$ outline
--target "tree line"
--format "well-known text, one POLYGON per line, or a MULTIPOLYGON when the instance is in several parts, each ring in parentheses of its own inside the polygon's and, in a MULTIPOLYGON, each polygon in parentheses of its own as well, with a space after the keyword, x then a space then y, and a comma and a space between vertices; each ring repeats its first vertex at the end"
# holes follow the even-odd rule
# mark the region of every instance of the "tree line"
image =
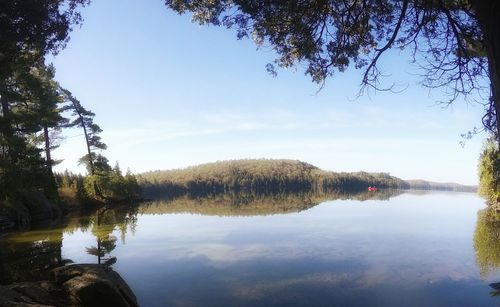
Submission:
POLYGON ((365 190, 370 186, 376 186, 380 188, 389 188, 400 189, 409 187, 405 181, 385 173, 369 173, 365 172, 347 173, 338 173, 324 171, 308 163, 292 160, 283 160, 261 159, 255 160, 250 159, 244 160, 220 161, 182 169, 163 171, 154 171, 138 174, 138 182, 145 197, 172 195, 180 195, 188 193, 194 195, 204 195, 228 193, 247 191, 266 194, 287 192, 340 190, 347 191, 360 191, 365 190))
POLYGON ((500 150, 499 145, 493 138, 489 138, 484 144, 483 151, 480 156, 478 168, 479 176, 479 194, 487 200, 487 204, 497 208, 500 204, 500 150))
POLYGON ((1 1, 0 6, 0 199, 1 204, 14 203, 32 192, 42 192, 50 201, 60 203, 58 177, 53 171, 53 167, 58 161, 54 159, 52 151, 59 146, 61 130, 71 128, 80 128, 84 136, 86 151, 79 161, 87 167, 88 174, 82 182, 88 195, 96 198, 105 199, 116 196, 116 191, 125 187, 125 179, 132 181, 131 174, 123 175, 109 165, 108 161, 100 152, 106 148, 99 135, 102 130, 94 121, 95 114, 86 108, 69 90, 62 87, 55 79, 55 69, 48 61, 48 56, 57 54, 67 44, 72 27, 82 22, 78 9, 90 2, 86 0, 69 0, 41 1, 30 0, 26 1, 1 1))
MULTIPOLYGON (((439 183, 422 180, 405 180, 392 176, 387 173, 349 172, 334 172, 322 170, 315 166, 304 162, 293 160, 254 159, 221 161, 180 169, 147 172, 138 175, 138 181, 144 196, 148 198, 180 196, 186 194, 196 196, 247 192, 261 194, 271 194, 291 192, 304 192, 313 191, 317 193, 331 192, 356 192, 365 191, 368 187, 373 186, 382 189, 404 189, 470 192, 476 192, 477 187, 462 185, 454 183, 439 183)), ((499 178, 489 174, 489 190, 494 190, 493 178, 499 178)), ((490 170, 494 167, 490 166, 480 168, 490 170)), ((496 154, 492 153, 488 157, 492 158, 496 154)))
POLYGON ((129 191, 135 179, 130 172, 123 176, 119 167, 111 167, 108 160, 101 152, 106 149, 106 145, 101 139, 100 134, 102 130, 94 120, 95 114, 83 106, 81 102, 68 90, 62 87, 55 79, 55 68, 51 65, 46 65, 42 57, 39 62, 19 65, 0 92, 2 105, 0 121, 0 173, 0 198, 5 200, 20 199, 22 195, 34 190, 42 191, 52 201, 58 201, 58 181, 52 167, 58 163, 53 157, 52 151, 58 147, 61 131, 68 128, 80 128, 84 137, 86 151, 78 162, 85 165, 88 173, 83 182, 84 191, 88 196, 102 199, 131 197, 139 191, 129 191), (119 190, 127 190, 121 194, 119 190), (130 184, 126 184, 127 179, 130 184))

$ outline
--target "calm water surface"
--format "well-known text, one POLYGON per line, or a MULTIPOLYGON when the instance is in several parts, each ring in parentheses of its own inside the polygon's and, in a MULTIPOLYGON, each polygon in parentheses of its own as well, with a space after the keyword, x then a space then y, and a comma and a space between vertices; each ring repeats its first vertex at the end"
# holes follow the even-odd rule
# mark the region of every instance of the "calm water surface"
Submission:
POLYGON ((371 194, 358 196, 354 199, 310 195, 236 198, 228 196, 194 200, 183 198, 172 201, 143 204, 133 210, 116 210, 70 220, 58 228, 20 233, 1 240, 2 267, 0 274, 4 282, 43 276, 46 269, 68 258, 77 263, 116 261, 113 266, 129 284, 143 306, 497 306, 500 302, 487 284, 500 281, 500 240, 500 223, 485 216, 483 200, 470 193, 406 193, 389 198, 371 194))

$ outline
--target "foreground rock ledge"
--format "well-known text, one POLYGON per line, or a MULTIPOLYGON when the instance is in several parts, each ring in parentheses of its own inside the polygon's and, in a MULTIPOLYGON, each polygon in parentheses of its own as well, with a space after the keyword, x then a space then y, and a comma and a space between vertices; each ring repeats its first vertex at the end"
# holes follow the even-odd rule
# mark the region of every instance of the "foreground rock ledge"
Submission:
POLYGON ((108 267, 96 264, 75 264, 54 269, 51 273, 51 280, 49 281, 18 283, 6 286, 0 286, 0 306, 101 306, 134 307, 138 305, 136 298, 132 291, 120 275, 108 267))

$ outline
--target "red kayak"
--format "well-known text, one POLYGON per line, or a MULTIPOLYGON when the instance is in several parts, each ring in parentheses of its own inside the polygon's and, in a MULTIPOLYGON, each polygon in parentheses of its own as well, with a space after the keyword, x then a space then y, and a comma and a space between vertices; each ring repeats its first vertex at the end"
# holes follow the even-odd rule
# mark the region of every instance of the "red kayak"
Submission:
POLYGON ((377 191, 377 188, 375 186, 371 187, 372 186, 368 187, 368 191, 377 191))

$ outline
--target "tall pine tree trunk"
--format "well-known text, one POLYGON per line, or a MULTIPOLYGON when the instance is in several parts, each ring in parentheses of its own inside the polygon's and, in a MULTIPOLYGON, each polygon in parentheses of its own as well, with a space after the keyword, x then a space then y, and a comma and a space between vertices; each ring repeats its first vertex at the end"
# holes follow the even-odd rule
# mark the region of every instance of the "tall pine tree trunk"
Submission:
MULTIPOLYGON (((76 103, 75 101, 72 101, 74 109, 76 112, 81 122, 81 125, 83 129, 84 135, 86 142, 87 151, 88 155, 90 172, 90 175, 95 175, 95 169, 92 157, 92 153, 91 151, 89 137, 83 116, 80 111, 79 107, 76 103)), ((94 192, 95 195, 100 197, 102 196, 96 182, 93 182, 93 186, 94 192)))
POLYGON ((82 125, 86 142, 87 151, 89 160, 90 171, 91 175, 95 175, 95 170, 93 162, 89 139, 88 133, 85 125, 83 121, 83 117, 82 117, 79 112, 79 115, 82 121, 82 125))
POLYGON ((9 103, 4 93, 0 92, 0 101, 2 113, 2 117, 0 121, 0 133, 2 134, 6 144, 2 144, 5 148, 6 153, 8 157, 13 164, 17 159, 15 151, 14 152, 12 144, 14 137, 14 131, 12 126, 10 110, 9 103))
POLYGON ((44 125, 43 130, 44 128, 44 132, 45 148, 46 160, 47 170, 50 176, 53 176, 52 166, 52 162, 50 148, 50 144, 49 131, 47 125, 44 125))
MULTIPOLYGON (((89 161, 90 171, 91 175, 93 176, 96 174, 95 169, 93 162, 92 154, 90 146, 89 138, 87 130, 82 116, 78 110, 78 113, 81 119, 85 137, 89 161)), ((95 181, 93 181, 93 183, 94 194, 99 197, 102 197, 102 193, 100 193, 100 191, 95 181)), ((95 180, 95 178, 92 178, 92 180, 95 180)))
POLYGON ((500 1, 496 0, 474 0, 472 2, 482 31, 484 35, 484 43, 488 59, 489 75, 491 83, 491 89, 494 108, 494 112, 496 113, 496 128, 496 140, 500 145, 500 135, 499 131, 500 119, 500 40, 500 1))
POLYGON ((54 200, 58 199, 58 195, 57 184, 53 173, 52 166, 52 161, 50 149, 50 143, 49 130, 47 126, 48 125, 44 125, 43 129, 45 144, 46 163, 47 171, 47 177, 48 175, 47 182, 45 188, 45 193, 50 199, 54 200))

